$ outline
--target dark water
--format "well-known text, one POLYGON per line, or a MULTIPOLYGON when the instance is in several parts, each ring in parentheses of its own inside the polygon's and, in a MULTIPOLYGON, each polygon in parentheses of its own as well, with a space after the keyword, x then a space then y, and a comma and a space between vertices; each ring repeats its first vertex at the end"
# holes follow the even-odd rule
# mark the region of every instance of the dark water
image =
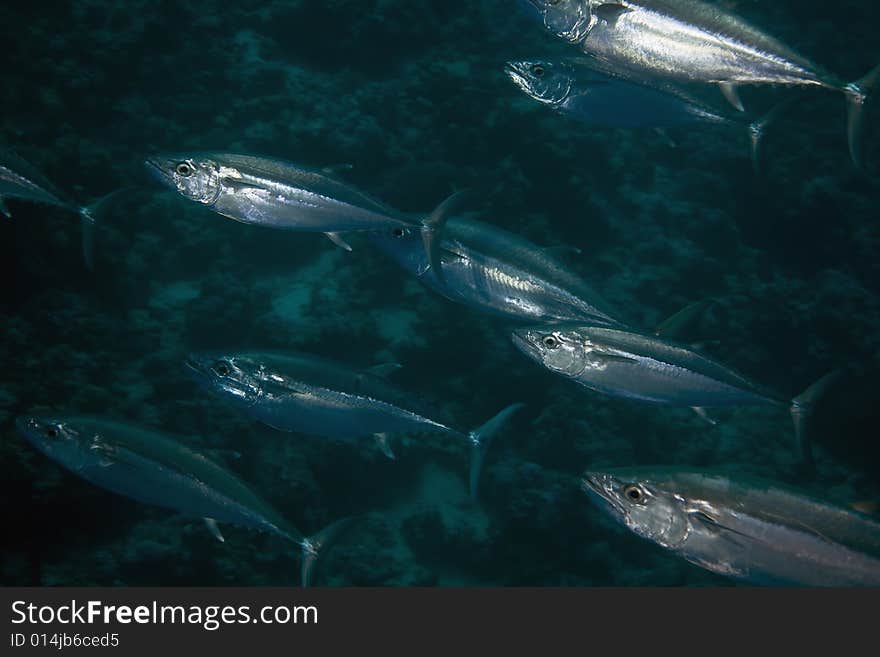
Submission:
MULTIPOLYGON (((299 558, 277 539, 229 526, 218 544, 198 522, 107 493, 60 469, 14 433, 13 418, 26 413, 98 414, 193 438, 194 444, 242 453, 230 466, 306 533, 346 514, 364 517, 322 562, 317 584, 690 585, 729 584, 609 524, 586 500, 576 481, 585 468, 654 463, 726 468, 794 483, 840 503, 880 499, 877 374, 880 358, 879 130, 868 131, 865 177, 848 162, 840 95, 811 91, 770 135, 764 173, 752 174, 744 135, 721 128, 633 132, 587 129, 528 101, 503 75, 504 60, 571 53, 529 20, 514 1, 365 0, 179 3, 82 1, 55 4, 14 2, 2 4, 1 139, 71 194, 86 201, 120 186, 134 186, 102 223, 94 272, 82 266, 78 220, 63 210, 12 201, 13 220, 0 222, 3 334, 0 344, 1 569, 3 584, 295 584, 299 558), (700 329, 713 354, 768 385, 793 396, 832 367, 851 369, 816 411, 818 473, 809 479, 801 475, 788 416, 780 409, 745 408, 720 412, 714 427, 687 413, 604 398, 543 371, 513 349, 506 323, 453 304, 423 289, 361 240, 346 254, 320 236, 277 232, 234 223, 165 192, 151 181, 141 162, 151 152, 215 150, 265 154, 315 166, 352 164, 346 179, 404 211, 427 211, 456 187, 477 188, 482 218, 544 245, 573 245, 583 250, 569 264, 639 325, 649 327, 694 299, 716 297, 719 303, 700 329), (250 420, 194 386, 181 366, 187 351, 219 348, 297 349, 361 366, 393 361, 405 364, 395 379, 468 428, 515 400, 529 405, 490 451, 478 507, 466 499, 467 449, 440 436, 404 438, 392 463, 370 445, 355 448, 273 431, 250 420)), ((856 79, 880 60, 880 7, 862 0, 827 3, 739 2, 737 10, 847 79, 856 79)))

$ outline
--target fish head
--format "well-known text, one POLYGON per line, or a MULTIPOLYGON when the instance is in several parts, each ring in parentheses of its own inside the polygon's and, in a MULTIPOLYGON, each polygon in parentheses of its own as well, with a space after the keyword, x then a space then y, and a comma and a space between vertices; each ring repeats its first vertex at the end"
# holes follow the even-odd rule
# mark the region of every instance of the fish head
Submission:
POLYGON ((262 381, 266 375, 264 365, 245 355, 211 353, 189 354, 186 360, 186 367, 191 376, 201 385, 217 394, 248 405, 255 404, 262 394, 262 381))
POLYGON ((574 378, 583 373, 589 363, 588 354, 584 348, 584 341, 577 329, 550 325, 552 326, 515 329, 512 333, 512 339, 516 347, 532 359, 542 364, 550 370, 566 376, 574 378))
POLYGON ((582 488, 599 507, 634 533, 669 549, 679 549, 690 536, 692 529, 690 515, 687 510, 687 502, 661 483, 638 471, 622 469, 602 472, 586 472, 581 481, 582 488))
POLYGON ((81 470, 93 461, 101 459, 99 453, 101 445, 94 434, 59 418, 30 416, 16 420, 16 427, 20 434, 43 453, 62 465, 74 471, 81 470))
POLYGON ((591 8, 591 0, 529 0, 529 4, 537 11, 543 22, 546 29, 553 34, 571 43, 577 43, 584 40, 596 21, 591 8))
POLYGON ((184 197, 197 202, 211 205, 216 201, 222 189, 220 165, 210 158, 179 155, 161 155, 148 158, 145 163, 150 170, 167 186, 174 189, 184 197))
POLYGON ((539 61, 516 61, 508 62, 505 66, 505 71, 512 81, 525 93, 538 102, 550 105, 556 105, 564 102, 571 92, 574 79, 570 66, 563 62, 539 61))
POLYGON ((429 266, 421 233, 417 228, 403 225, 389 227, 364 233, 376 247, 392 258, 405 269, 419 275, 425 274, 429 266))

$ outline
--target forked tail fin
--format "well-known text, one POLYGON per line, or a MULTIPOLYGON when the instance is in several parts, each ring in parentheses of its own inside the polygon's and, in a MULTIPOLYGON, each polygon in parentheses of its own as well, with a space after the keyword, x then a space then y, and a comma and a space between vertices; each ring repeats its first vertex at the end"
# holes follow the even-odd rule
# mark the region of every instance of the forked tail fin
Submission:
POLYGON ((853 162, 858 168, 862 167, 861 139, 866 109, 874 87, 880 77, 880 64, 862 78, 845 86, 843 90, 847 98, 848 121, 847 131, 849 150, 853 162))
POLYGON ((479 481, 486 453, 493 437, 500 431, 515 413, 526 405, 519 403, 514 403, 502 410, 481 426, 470 432, 469 436, 472 446, 469 479, 469 488, 471 499, 476 501, 478 493, 479 481))
POLYGON ((453 193, 438 205, 422 222, 421 234, 428 261, 437 279, 442 285, 446 282, 442 266, 440 247, 444 225, 451 215, 458 211, 470 194, 467 190, 461 190, 453 193))
POLYGON ((750 151, 753 170, 755 174, 761 174, 763 153, 762 149, 764 137, 768 127, 777 121, 781 115, 791 107, 794 102, 794 98, 790 98, 777 104, 765 114, 749 124, 748 131, 750 142, 750 151))
POLYGON ((301 578, 301 584, 304 588, 309 586, 312 573, 320 557, 329 544, 351 525, 353 517, 346 517, 330 524, 311 536, 302 538, 299 543, 302 551, 301 578))
POLYGON ((792 400, 790 408, 791 416, 793 421, 796 439, 804 461, 808 466, 812 466, 813 462, 812 447, 809 434, 809 424, 815 403, 841 375, 841 370, 835 370, 825 375, 811 385, 802 393, 792 400))

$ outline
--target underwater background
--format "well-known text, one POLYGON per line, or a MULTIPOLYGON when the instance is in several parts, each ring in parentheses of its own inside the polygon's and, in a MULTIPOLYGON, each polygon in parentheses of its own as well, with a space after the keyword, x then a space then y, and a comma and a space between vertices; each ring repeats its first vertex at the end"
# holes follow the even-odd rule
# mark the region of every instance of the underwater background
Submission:
MULTIPOLYGON (((83 0, 59 3, 5 2, 0 7, 3 30, 0 140, 84 203, 119 187, 132 187, 99 222, 94 271, 82 263, 79 219, 62 209, 10 200, 13 219, 0 221, 0 258, 6 283, 0 292, 0 511, 0 583, 7 585, 286 585, 298 582, 298 554, 276 537, 226 526, 222 545, 197 520, 143 505, 90 485, 51 462, 15 433, 13 419, 24 413, 96 414, 191 438, 193 446, 238 452, 227 465, 307 534, 344 515, 361 519, 320 561, 316 585, 725 585, 732 581, 712 575, 613 525, 589 501, 577 484, 583 469, 642 464, 676 464, 754 474, 792 483, 840 504, 880 500, 880 294, 880 135, 877 106, 868 119, 864 174, 852 167, 846 150, 844 104, 838 94, 811 91, 768 133, 763 171, 752 173, 745 134, 712 126, 657 132, 588 129, 531 101, 503 75, 504 61, 575 54, 540 28, 513 0, 336 0, 201 2, 83 0), (348 254, 320 235, 281 232, 235 223, 166 191, 152 180, 142 161, 152 153, 210 150, 268 155, 316 167, 351 164, 344 179, 402 210, 425 213, 456 188, 473 188, 477 217, 544 245, 578 247, 565 261, 637 326, 650 328, 689 302, 710 297, 718 301, 699 327, 710 353, 774 389, 793 396, 831 368, 849 372, 815 409, 816 474, 807 478, 800 467, 787 412, 759 406, 713 411, 714 427, 689 412, 602 397, 541 369, 513 348, 507 322, 452 303, 429 291, 358 237, 348 254), (404 436, 390 462, 368 441, 357 447, 273 431, 198 388, 182 367, 187 352, 214 349, 301 350, 361 367, 399 361, 394 380, 462 427, 474 427, 512 401, 528 404, 490 448, 476 506, 467 495, 467 446, 443 436, 404 436)), ((880 5, 862 0, 827 2, 724 2, 845 79, 857 79, 880 60, 880 5)))

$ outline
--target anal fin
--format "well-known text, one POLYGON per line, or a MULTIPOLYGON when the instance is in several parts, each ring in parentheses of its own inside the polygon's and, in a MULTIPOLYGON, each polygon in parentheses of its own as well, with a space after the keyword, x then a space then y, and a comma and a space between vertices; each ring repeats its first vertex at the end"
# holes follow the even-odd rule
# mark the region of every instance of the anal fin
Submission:
POLYGON ((225 543, 225 539, 222 534, 220 530, 217 522, 212 518, 205 517, 204 520, 205 524, 212 536, 222 543, 225 543))
POLYGON ((352 252, 352 247, 341 237, 339 233, 333 232, 326 232, 325 235, 337 246, 349 252, 352 252))
POLYGON ((745 112, 745 108, 739 95, 737 87, 734 83, 728 82, 719 82, 719 87, 722 93, 729 103, 736 109, 741 112, 745 112))
POLYGON ((378 433, 373 435, 379 448, 385 456, 392 460, 397 459, 391 448, 387 433, 378 433))
POLYGON ((695 414, 702 419, 708 423, 714 426, 718 424, 718 421, 709 415, 704 407, 691 407, 695 414))

